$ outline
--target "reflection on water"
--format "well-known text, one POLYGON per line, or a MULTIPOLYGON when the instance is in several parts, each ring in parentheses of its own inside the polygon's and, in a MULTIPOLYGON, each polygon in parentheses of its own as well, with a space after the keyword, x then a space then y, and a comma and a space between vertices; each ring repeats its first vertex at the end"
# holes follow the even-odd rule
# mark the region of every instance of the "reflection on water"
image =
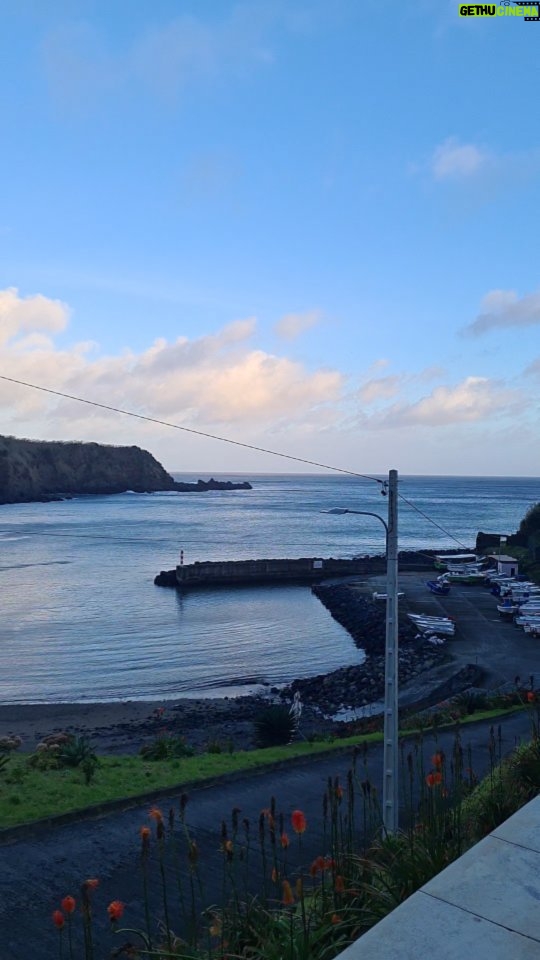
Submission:
MULTIPOLYGON (((232 689, 263 681, 271 685, 362 661, 362 654, 306 587, 279 587, 212 590, 182 595, 153 585, 154 574, 174 566, 183 548, 186 561, 275 557, 327 556, 344 557, 383 550, 382 531, 367 518, 326 516, 319 511, 338 505, 384 513, 386 505, 375 486, 346 477, 253 477, 253 491, 88 497, 57 503, 0 506, 0 588, 2 592, 0 701, 87 700, 130 698, 171 698, 183 694, 232 689)), ((467 546, 472 546, 478 529, 512 532, 530 505, 540 498, 538 481, 514 479, 402 478, 401 492, 467 546)), ((402 502, 399 521, 401 549, 417 546, 448 548, 457 545, 402 502)))

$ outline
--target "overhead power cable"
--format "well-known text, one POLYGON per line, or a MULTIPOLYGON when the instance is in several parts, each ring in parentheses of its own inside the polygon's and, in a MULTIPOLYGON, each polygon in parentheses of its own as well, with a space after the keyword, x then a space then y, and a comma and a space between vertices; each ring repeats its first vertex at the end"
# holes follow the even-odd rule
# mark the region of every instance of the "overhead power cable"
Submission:
POLYGON ((464 549, 468 549, 461 541, 434 520, 412 502, 399 493, 399 498, 405 502, 410 507, 430 523, 436 527, 451 539, 464 549))
MULTIPOLYGON (((0 374, 0 380, 17 384, 49 394, 127 416, 203 437, 289 460, 352 476, 377 483, 385 490, 388 482, 382 479, 347 469, 300 457, 267 448, 198 430, 153 417, 140 414, 110 405, 80 397, 10 377, 0 374)), ((465 545, 457 538, 400 493, 399 497, 411 508, 461 547, 466 549, 465 545)))
POLYGON ((95 401, 72 395, 0 374, 0 379, 9 382, 24 386, 50 394, 145 421, 168 427, 185 432, 263 453, 349 475, 375 482, 385 487, 387 482, 379 478, 366 475, 354 471, 269 449, 209 433, 166 421, 153 417, 140 414, 95 401))

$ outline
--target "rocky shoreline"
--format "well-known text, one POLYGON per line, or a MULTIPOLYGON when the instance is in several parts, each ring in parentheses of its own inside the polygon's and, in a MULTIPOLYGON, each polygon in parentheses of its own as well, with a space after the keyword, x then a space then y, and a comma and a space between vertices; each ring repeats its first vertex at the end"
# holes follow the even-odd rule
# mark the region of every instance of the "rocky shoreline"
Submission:
MULTIPOLYGON (((366 651, 366 660, 362 665, 344 667, 330 673, 293 681, 284 689, 268 688, 268 694, 212 699, 181 698, 172 701, 72 704, 0 705, 0 736, 22 736, 24 751, 31 751, 44 736, 63 731, 90 738, 99 752, 121 754, 136 753, 142 745, 164 732, 185 737, 187 743, 200 752, 217 743, 223 749, 251 749, 254 744, 254 720, 270 700, 287 703, 299 691, 303 705, 302 735, 338 733, 344 725, 332 718, 344 710, 358 710, 383 699, 384 686, 385 604, 374 602, 356 581, 343 584, 318 584, 311 589, 337 621, 348 630, 357 646, 366 651)), ((419 694, 414 701, 415 707, 429 706, 477 684, 482 675, 480 668, 468 665, 456 671, 444 649, 417 637, 414 625, 406 618, 406 602, 400 605, 399 638, 400 685, 425 674, 426 685, 421 680, 419 694), (437 671, 445 663, 447 671, 441 681, 427 682, 445 671, 437 671)))
MULTIPOLYGON (((385 644, 385 604, 375 602, 353 584, 333 585, 320 584, 312 587, 312 591, 341 625, 351 634, 356 645, 366 651, 366 660, 362 665, 343 667, 328 674, 294 681, 279 693, 281 697, 289 699, 298 691, 304 703, 317 708, 326 715, 336 715, 340 710, 361 708, 380 700, 384 694, 385 644)), ((442 648, 422 639, 418 639, 415 627, 407 618, 405 608, 401 604, 399 620, 399 667, 400 683, 404 683, 441 664, 447 657, 442 648)))

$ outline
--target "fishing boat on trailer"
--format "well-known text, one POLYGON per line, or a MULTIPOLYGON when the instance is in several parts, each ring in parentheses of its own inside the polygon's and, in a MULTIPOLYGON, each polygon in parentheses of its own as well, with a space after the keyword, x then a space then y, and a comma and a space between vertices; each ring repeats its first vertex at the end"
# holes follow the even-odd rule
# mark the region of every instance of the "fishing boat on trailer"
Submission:
POLYGON ((426 582, 426 585, 431 592, 436 595, 440 595, 445 596, 450 593, 450 585, 447 581, 443 580, 431 580, 426 582))
POLYGON ((461 583, 471 585, 475 585, 483 583, 485 579, 485 574, 479 569, 471 569, 462 571, 454 570, 449 570, 445 577, 452 583, 461 583))
POLYGON ((434 560, 436 569, 447 570, 449 565, 454 566, 469 564, 478 564, 483 558, 480 557, 473 553, 464 553, 462 554, 441 554, 435 555, 434 560))

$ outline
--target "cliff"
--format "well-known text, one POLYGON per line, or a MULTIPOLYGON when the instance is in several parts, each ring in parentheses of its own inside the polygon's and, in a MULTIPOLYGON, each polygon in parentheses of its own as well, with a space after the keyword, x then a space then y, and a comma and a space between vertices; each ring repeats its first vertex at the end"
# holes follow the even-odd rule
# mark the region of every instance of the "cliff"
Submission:
POLYGON ((248 483, 234 484, 229 481, 199 481, 193 484, 177 483, 150 453, 135 446, 127 447, 108 446, 95 443, 37 441, 0 436, 0 503, 10 503, 53 500, 77 494, 113 494, 131 490, 135 492, 176 491, 184 492, 223 489, 251 489, 248 483))

